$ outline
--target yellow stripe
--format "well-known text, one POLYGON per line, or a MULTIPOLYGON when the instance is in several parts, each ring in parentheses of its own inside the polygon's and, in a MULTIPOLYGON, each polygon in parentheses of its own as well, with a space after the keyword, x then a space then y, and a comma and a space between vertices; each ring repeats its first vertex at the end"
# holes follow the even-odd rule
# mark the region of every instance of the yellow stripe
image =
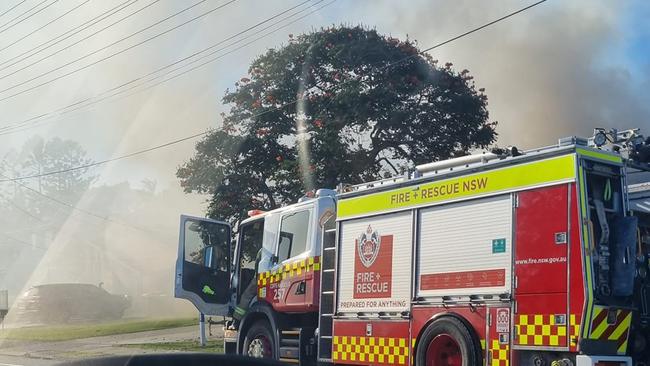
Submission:
POLYGON ((619 337, 625 332, 629 329, 631 321, 632 315, 632 313, 630 312, 616 329, 608 338, 610 340, 618 340, 619 337))
POLYGON ((511 166, 480 173, 428 183, 417 186, 403 188, 340 200, 338 208, 338 217, 342 218, 375 212, 413 207, 456 199, 501 192, 516 189, 521 189, 542 184, 555 183, 575 179, 575 154, 571 154, 530 163, 511 166))
MULTIPOLYGON (((608 328, 607 319, 605 318, 600 323, 596 325, 596 328, 592 328, 590 334, 589 338, 594 339, 598 339, 603 332, 608 328)), ((603 312, 609 311, 604 307, 598 306, 594 306, 593 309, 592 316, 590 322, 589 321, 590 326, 593 326, 593 322, 595 318, 599 316, 603 312)))
POLYGON ((582 156, 602 160, 610 162, 618 163, 622 163, 622 158, 618 155, 611 154, 597 151, 589 150, 578 148, 577 152, 582 156))
POLYGON ((628 342, 626 339, 625 342, 617 349, 617 353, 621 354, 626 352, 626 350, 628 342))
POLYGON ((273 271, 267 271, 259 274, 258 281, 258 286, 264 286, 268 283, 273 283, 278 282, 282 279, 289 278, 301 274, 303 270, 307 272, 312 271, 320 271, 320 263, 315 263, 315 257, 310 257, 307 259, 300 260, 283 265, 273 271))
POLYGON ((584 170, 581 166, 578 173, 578 177, 580 189, 579 196, 581 211, 581 217, 583 222, 582 229, 583 251, 585 258, 583 262, 587 282, 586 295, 587 304, 584 318, 588 321, 582 321, 583 337, 587 338, 592 319, 593 297, 593 283, 591 267, 590 244, 590 236, 588 226, 586 222, 587 216, 587 211, 586 196, 587 192, 585 188, 584 177, 584 170))
POLYGON ((608 327, 607 321, 606 320, 602 322, 594 329, 592 329, 590 337, 592 339, 599 339, 599 338, 604 332, 608 327))

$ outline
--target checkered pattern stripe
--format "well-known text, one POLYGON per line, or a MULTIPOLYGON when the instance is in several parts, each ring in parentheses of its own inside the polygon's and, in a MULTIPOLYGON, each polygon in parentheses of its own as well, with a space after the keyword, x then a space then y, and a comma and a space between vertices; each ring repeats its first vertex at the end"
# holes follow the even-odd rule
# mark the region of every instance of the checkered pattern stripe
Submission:
POLYGON ((577 323, 577 318, 576 314, 570 314, 570 346, 572 347, 576 347, 578 343, 580 329, 580 325, 581 324, 577 323))
POLYGON ((509 344, 502 344, 497 340, 492 340, 490 349, 491 359, 491 366, 509 366, 509 344))
POLYGON ((537 314, 533 315, 517 315, 515 321, 515 327, 517 336, 514 344, 530 346, 558 346, 566 344, 567 336, 567 324, 555 324, 555 316, 552 314, 537 314))
POLYGON ((336 362, 350 361, 355 362, 367 362, 373 364, 402 365, 407 365, 409 358, 409 353, 408 338, 369 337, 349 336, 333 336, 333 345, 332 360, 336 362))
POLYGON ((287 278, 291 278, 295 276, 300 275, 305 272, 309 272, 311 271, 315 272, 320 270, 320 257, 316 256, 286 264, 273 271, 267 271, 259 274, 258 279, 258 287, 262 287, 274 283, 279 282, 287 278))

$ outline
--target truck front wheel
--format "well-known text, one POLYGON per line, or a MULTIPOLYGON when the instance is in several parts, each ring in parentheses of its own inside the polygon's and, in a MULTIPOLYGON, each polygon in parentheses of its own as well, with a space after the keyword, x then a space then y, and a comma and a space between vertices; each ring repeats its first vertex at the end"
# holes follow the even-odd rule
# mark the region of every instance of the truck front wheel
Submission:
POLYGON ((244 341, 243 354, 255 358, 268 358, 275 359, 274 348, 274 338, 268 322, 261 320, 256 322, 248 329, 244 341))
POLYGON ((416 354, 416 365, 421 366, 468 366, 479 365, 481 361, 480 354, 467 327, 460 320, 450 317, 445 317, 435 321, 427 328, 419 339, 416 354))

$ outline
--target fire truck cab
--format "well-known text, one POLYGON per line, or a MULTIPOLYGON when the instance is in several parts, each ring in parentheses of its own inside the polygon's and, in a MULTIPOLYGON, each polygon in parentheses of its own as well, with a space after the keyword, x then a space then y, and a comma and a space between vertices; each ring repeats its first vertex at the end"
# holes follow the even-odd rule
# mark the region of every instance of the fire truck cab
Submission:
MULTIPOLYGON (((250 217, 238 224, 232 249, 228 223, 182 215, 174 295, 190 300, 203 314, 227 316, 224 339, 226 352, 274 359, 303 365, 324 364, 367 365, 564 365, 647 365, 647 328, 642 323, 638 305, 649 302, 647 288, 638 285, 640 257, 647 255, 639 241, 637 216, 631 214, 627 195, 626 168, 635 151, 626 155, 597 138, 587 139, 573 137, 559 140, 558 145, 522 152, 505 150, 425 164, 402 176, 333 190, 322 189, 292 205, 267 212, 250 212, 250 217)), ((607 136, 611 142, 640 149, 638 133, 634 130, 607 136)))

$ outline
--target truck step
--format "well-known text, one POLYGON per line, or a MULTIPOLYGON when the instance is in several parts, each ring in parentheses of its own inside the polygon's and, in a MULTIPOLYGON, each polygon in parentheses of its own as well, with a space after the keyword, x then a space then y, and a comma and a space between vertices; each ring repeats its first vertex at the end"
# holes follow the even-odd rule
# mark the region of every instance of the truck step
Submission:
POLYGON ((280 344, 282 348, 283 346, 290 347, 294 347, 298 348, 300 343, 299 339, 295 338, 282 338, 280 344))
POLYGON ((298 337, 300 334, 300 330, 282 330, 281 332, 283 336, 294 336, 298 337))
POLYGON ((286 347, 282 346, 281 345, 279 354, 281 359, 283 358, 299 360, 300 355, 299 354, 299 347, 286 347))
POLYGON ((301 362, 297 359, 288 358, 284 358, 280 357, 279 360, 280 362, 292 364, 298 364, 301 362))

